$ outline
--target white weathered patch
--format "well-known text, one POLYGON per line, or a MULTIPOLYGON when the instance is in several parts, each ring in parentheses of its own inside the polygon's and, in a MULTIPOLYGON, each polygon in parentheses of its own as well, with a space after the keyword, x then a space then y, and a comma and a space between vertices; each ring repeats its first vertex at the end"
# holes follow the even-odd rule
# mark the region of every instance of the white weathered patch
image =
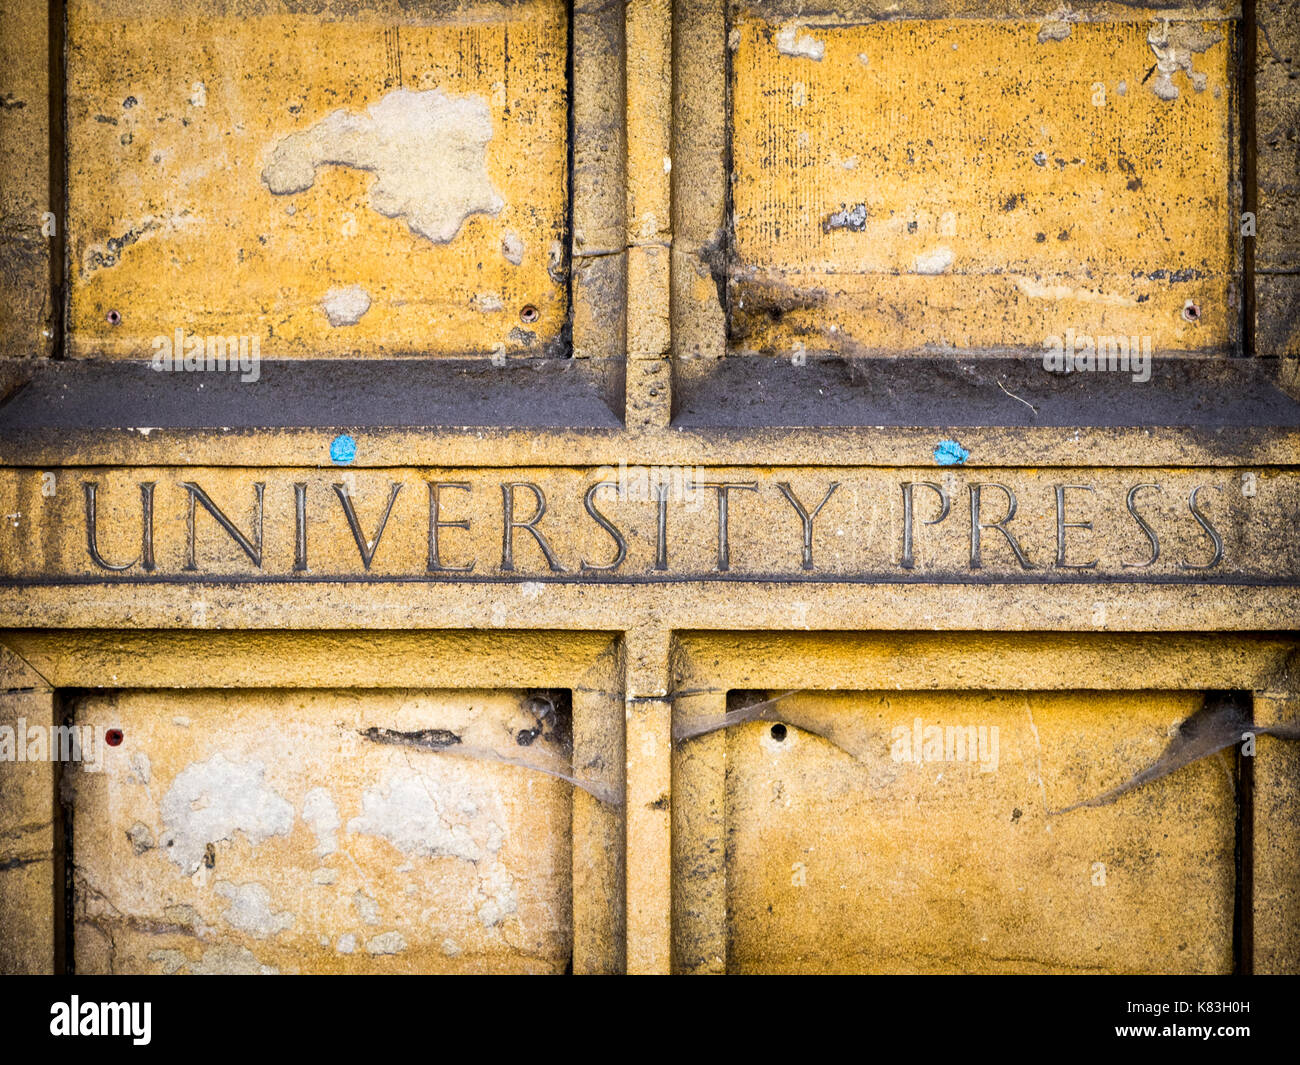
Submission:
POLYGON ((337 851, 336 831, 341 827, 341 821, 337 807, 328 791, 320 786, 308 792, 303 803, 302 817, 315 834, 317 838, 316 854, 322 858, 337 851))
POLYGON ((806 33, 800 34, 801 27, 796 24, 787 24, 779 29, 776 38, 776 45, 779 53, 788 56, 805 58, 821 62, 825 52, 825 44, 806 33))
POLYGON ((479 891, 483 898, 477 909, 478 916, 484 927, 492 927, 499 924, 507 917, 516 913, 518 905, 517 890, 514 879, 503 865, 497 863, 480 879, 479 891))
POLYGON ((270 903, 270 894, 264 886, 255 882, 237 885, 223 880, 213 885, 216 893, 230 902, 230 906, 222 915, 227 922, 237 929, 259 939, 271 937, 291 927, 294 922, 294 915, 287 911, 273 912, 270 903))
POLYGON ((507 231, 502 238, 502 252, 508 262, 517 266, 521 264, 524 253, 524 243, 518 234, 512 231, 507 231))
POLYGON ((142 751, 133 751, 128 761, 132 772, 139 782, 145 785, 149 785, 151 778, 151 762, 147 754, 142 751))
POLYGON ((944 245, 926 252, 922 253, 915 257, 913 269, 917 274, 939 274, 946 270, 953 263, 955 256, 951 249, 944 245))
POLYGON ((366 949, 368 953, 379 955, 388 955, 395 954, 406 948, 407 942, 400 932, 390 931, 374 937, 367 942, 366 949))
POLYGON ((1071 24, 1067 21, 1049 21, 1042 25, 1037 36, 1038 43, 1043 44, 1053 41, 1061 41, 1067 39, 1071 32, 1071 24))
POLYGON ((1178 97, 1180 91, 1173 81, 1173 76, 1180 70, 1185 71, 1195 92, 1203 92, 1207 85, 1207 76, 1193 69, 1193 55, 1202 53, 1223 40, 1222 34, 1215 29, 1206 30, 1197 22, 1157 20, 1148 31, 1147 40, 1157 59, 1155 76, 1150 80, 1151 90, 1161 99, 1171 101, 1178 97))
POLYGON ((286 835, 290 832, 294 814, 293 807, 263 782, 265 770, 261 762, 233 763, 220 752, 209 760, 189 765, 177 775, 159 807, 166 828, 159 845, 187 876, 198 870, 207 844, 230 838, 237 832, 242 832, 254 847, 273 835, 286 835))
POLYGON ((1137 306, 1136 298, 1120 294, 1095 291, 1070 285, 1045 282, 1033 277, 1019 276, 1016 279, 1017 286, 1023 294, 1033 299, 1046 299, 1055 301, 1072 300, 1120 306, 1137 306))
POLYGON ((326 294, 321 304, 332 327, 341 327, 355 325, 370 308, 371 298, 368 292, 358 283, 341 288, 331 288, 326 294))
POLYGON ((364 923, 377 926, 380 922, 378 904, 374 898, 357 889, 353 896, 353 901, 364 923))
POLYGON ((362 797, 362 814, 348 822, 347 831, 384 837, 404 853, 436 857, 454 857, 469 861, 479 861, 501 847, 501 830, 494 822, 478 825, 478 818, 472 819, 480 831, 476 834, 467 823, 457 817, 459 803, 464 797, 462 788, 433 776, 425 776, 412 770, 396 770, 379 786, 366 789, 362 797))
POLYGON ((309 129, 283 137, 272 149, 261 178, 273 194, 301 193, 313 185, 317 168, 334 164, 370 171, 377 176, 370 190, 370 207, 386 217, 404 219, 413 233, 438 243, 450 242, 459 232, 466 218, 473 213, 497 214, 504 205, 487 172, 486 148, 494 133, 488 101, 476 96, 450 97, 439 89, 418 92, 397 88, 369 107, 365 115, 336 110, 309 129))

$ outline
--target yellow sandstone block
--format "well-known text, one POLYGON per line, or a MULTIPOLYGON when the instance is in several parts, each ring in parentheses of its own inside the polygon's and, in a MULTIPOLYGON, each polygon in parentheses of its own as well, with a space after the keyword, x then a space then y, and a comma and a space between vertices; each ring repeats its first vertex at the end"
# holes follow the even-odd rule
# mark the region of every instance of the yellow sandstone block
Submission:
POLYGON ((803 693, 779 702, 777 713, 829 731, 854 753, 796 725, 754 722, 728 730, 726 757, 728 852, 729 970, 741 972, 1231 972, 1232 963, 1234 799, 1230 766, 1210 758, 1099 807, 1060 812, 1070 805, 1099 795, 1156 760, 1175 726, 1202 704, 1195 693, 979 693, 803 693))
POLYGON ((434 4, 413 14, 394 2, 357 12, 328 5, 301 14, 273 1, 211 14, 204 6, 78 0, 69 10, 69 226, 71 269, 70 349, 75 356, 153 357, 155 337, 171 338, 178 327, 192 334, 258 338, 261 357, 434 354, 545 355, 568 315, 563 255, 567 159, 566 22, 564 4, 543 0, 512 6, 434 4))
POLYGON ((550 702, 521 691, 266 691, 124 693, 82 700, 78 722, 122 730, 122 742, 78 769, 75 782, 74 935, 79 972, 557 972, 566 969, 572 948, 570 784, 518 763, 529 756, 568 765, 568 726, 550 702))
POLYGON ((1230 23, 1146 21, 1045 24, 1037 21, 899 20, 856 26, 778 25, 750 17, 733 32, 736 263, 730 293, 733 348, 783 354, 796 344, 853 355, 928 349, 1033 349, 1070 328, 1089 335, 1149 336, 1158 352, 1221 352, 1236 335, 1237 303, 1230 208, 1233 86, 1229 63, 1230 23))

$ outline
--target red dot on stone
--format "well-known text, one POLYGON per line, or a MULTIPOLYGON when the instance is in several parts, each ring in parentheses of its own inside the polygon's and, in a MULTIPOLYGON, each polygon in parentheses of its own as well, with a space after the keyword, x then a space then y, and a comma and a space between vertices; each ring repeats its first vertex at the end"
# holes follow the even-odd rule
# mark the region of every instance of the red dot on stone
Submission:
POLYGON ((122 730, 118 729, 109 729, 105 735, 105 742, 112 747, 116 747, 122 743, 124 736, 122 730))

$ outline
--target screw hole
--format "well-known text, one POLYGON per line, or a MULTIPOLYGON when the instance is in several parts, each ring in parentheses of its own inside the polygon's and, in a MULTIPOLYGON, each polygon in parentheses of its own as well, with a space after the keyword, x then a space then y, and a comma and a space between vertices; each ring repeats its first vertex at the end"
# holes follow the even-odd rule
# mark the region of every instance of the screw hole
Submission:
POLYGON ((787 729, 784 724, 778 723, 771 726, 770 733, 772 739, 778 742, 785 741, 787 734, 787 729))
POLYGON ((107 315, 106 318, 109 324, 115 326, 121 323, 121 314, 116 310, 110 310, 107 315))
POLYGON ((105 740, 108 746, 113 747, 119 746, 122 742, 124 737, 122 730, 114 728, 106 731, 105 740))
POLYGON ((1193 323, 1199 321, 1201 314, 1199 307, 1195 302, 1188 300, 1185 304, 1182 313, 1182 317, 1186 320, 1193 323))
POLYGON ((528 323, 533 323, 537 321, 541 314, 534 305, 529 304, 523 307, 520 312, 520 317, 523 322, 528 323))

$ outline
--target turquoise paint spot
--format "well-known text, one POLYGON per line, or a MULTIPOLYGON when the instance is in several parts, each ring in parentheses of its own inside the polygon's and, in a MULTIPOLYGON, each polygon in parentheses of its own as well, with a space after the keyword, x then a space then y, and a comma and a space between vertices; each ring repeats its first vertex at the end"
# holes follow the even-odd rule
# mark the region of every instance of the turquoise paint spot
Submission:
POLYGON ((944 466, 959 465, 964 464, 969 457, 969 451, 953 440, 944 440, 936 447, 933 453, 936 463, 944 466))
POLYGON ((344 465, 352 463, 356 456, 356 442, 350 435, 345 434, 337 436, 330 444, 330 458, 335 464, 344 465))

